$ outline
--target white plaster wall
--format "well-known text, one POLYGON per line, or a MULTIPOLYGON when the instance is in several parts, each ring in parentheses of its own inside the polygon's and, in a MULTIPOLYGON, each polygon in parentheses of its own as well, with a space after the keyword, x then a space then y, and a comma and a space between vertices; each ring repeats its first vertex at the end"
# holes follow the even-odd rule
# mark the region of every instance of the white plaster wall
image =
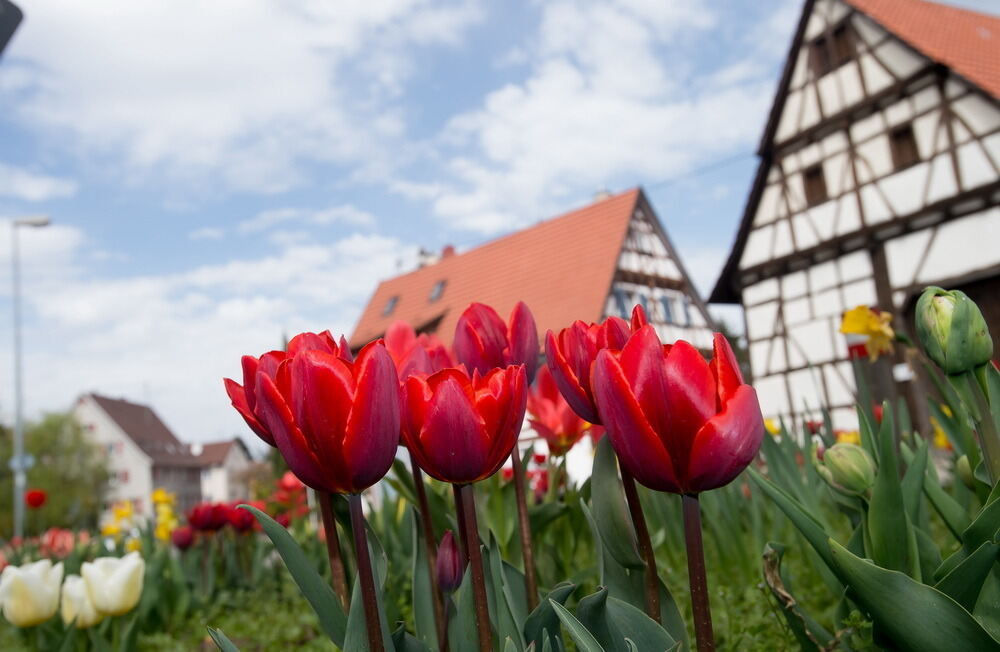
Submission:
POLYGON ((150 458, 134 442, 90 397, 86 396, 76 403, 73 410, 73 415, 82 426, 85 434, 90 440, 102 447, 106 454, 107 465, 112 477, 107 498, 108 502, 125 501, 133 501, 136 515, 141 518, 147 518, 151 515, 152 477, 152 467, 150 458), (120 482, 121 471, 127 471, 128 475, 127 481, 120 482))
POLYGON ((228 502, 229 490, 228 475, 226 469, 222 466, 216 466, 203 469, 201 473, 201 484, 202 500, 209 502, 228 502))

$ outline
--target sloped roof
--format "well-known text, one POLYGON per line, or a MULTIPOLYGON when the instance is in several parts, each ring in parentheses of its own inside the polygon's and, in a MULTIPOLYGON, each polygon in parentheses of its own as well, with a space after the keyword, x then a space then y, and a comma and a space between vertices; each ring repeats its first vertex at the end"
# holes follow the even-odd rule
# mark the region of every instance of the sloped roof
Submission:
POLYGON ((848 4, 865 14, 927 57, 948 67, 992 96, 1000 98, 1000 17, 922 0, 845 0, 848 4))
MULTIPOLYGON (((923 55, 947 67, 994 98, 1000 98, 1000 17, 922 0, 843 0, 849 5, 870 18, 923 55)), ((801 17, 795 31, 758 151, 761 158, 731 251, 709 298, 709 302, 737 303, 741 300, 735 282, 738 266, 771 160, 774 136, 784 103, 794 65, 815 0, 805 0, 801 17)))
POLYGON ((505 320, 518 301, 523 299, 532 311, 540 333, 564 327, 576 319, 597 322, 602 316, 630 219, 643 192, 635 188, 490 242, 464 253, 447 256, 435 263, 382 282, 377 288, 361 316, 350 339, 351 347, 357 347, 382 335, 388 326, 396 320, 406 321, 419 330, 431 324, 446 344, 450 345, 457 319, 471 302, 478 301, 493 306, 505 320), (435 302, 430 300, 432 288, 440 281, 445 282, 442 294, 435 302), (390 314, 382 314, 390 298, 399 297, 390 314))
POLYGON ((222 465, 233 446, 238 446, 243 449, 244 453, 248 459, 252 459, 248 449, 241 439, 237 437, 232 439, 201 444, 201 451, 197 458, 200 465, 205 467, 222 465))
POLYGON ((180 441, 160 419, 150 407, 120 399, 111 398, 91 393, 90 397, 152 460, 154 465, 173 466, 198 466, 198 459, 190 453, 188 446, 180 441))

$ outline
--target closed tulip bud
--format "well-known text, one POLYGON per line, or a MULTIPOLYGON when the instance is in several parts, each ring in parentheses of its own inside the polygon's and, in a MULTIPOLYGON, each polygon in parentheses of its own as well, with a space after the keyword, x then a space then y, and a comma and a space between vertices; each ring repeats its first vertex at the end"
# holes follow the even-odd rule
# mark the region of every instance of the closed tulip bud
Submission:
POLYGON ((466 366, 470 375, 475 371, 484 376, 493 369, 524 364, 528 384, 533 383, 540 352, 537 328, 533 317, 526 304, 518 301, 506 325, 492 307, 479 303, 472 303, 460 317, 456 325, 453 347, 456 361, 466 366))
POLYGON ((108 615, 116 616, 125 614, 134 608, 140 599, 143 587, 145 568, 144 560, 138 552, 132 552, 120 558, 102 557, 82 564, 81 574, 86 584, 89 596, 96 609, 108 615))
POLYGON ((439 338, 433 335, 417 334, 412 326, 402 321, 396 321, 387 328, 384 339, 386 348, 396 365, 400 380, 403 381, 414 373, 430 374, 454 365, 452 357, 439 338))
POLYGON ((525 410, 527 394, 525 373, 523 365, 495 369, 485 376, 473 371, 471 379, 461 367, 445 369, 429 376, 417 375, 409 377, 403 387, 402 433, 405 443, 419 466, 435 479, 456 484, 469 484, 486 478, 497 472, 510 454, 519 434, 525 410))
POLYGON ((61 607, 60 611, 63 621, 67 626, 72 624, 79 629, 89 628, 103 621, 104 615, 96 609, 91 599, 84 580, 80 575, 68 575, 62 587, 61 607))
POLYGON ((838 443, 826 450, 821 465, 817 466, 817 471, 830 487, 842 494, 856 496, 866 493, 873 485, 875 481, 876 468, 873 459, 865 449, 858 445, 847 443, 838 443))
POLYGON ((654 490, 685 494, 694 494, 723 486, 733 480, 756 456, 766 430, 755 391, 745 383, 729 343, 721 334, 714 334, 714 357, 709 363, 690 343, 679 341, 671 346, 663 346, 652 325, 645 325, 630 337, 622 350, 604 349, 598 354, 593 367, 594 394, 600 414, 620 463, 637 481, 654 490))
POLYGON ((186 550, 193 544, 194 538, 194 532, 191 526, 182 526, 173 530, 171 534, 171 542, 180 550, 186 550))
POLYGON ((436 579, 440 589, 447 593, 455 591, 461 584, 466 564, 450 530, 446 530, 439 544, 435 566, 436 579))
POLYGON ((54 565, 47 559, 18 566, 7 566, 0 575, 0 606, 6 619, 17 627, 32 627, 48 620, 58 611, 60 586, 63 578, 63 566, 61 562, 54 565))
POLYGON ((973 370, 990 361, 993 354, 993 343, 984 318, 978 306, 962 292, 957 290, 948 291, 932 286, 924 290, 916 304, 916 332, 925 352, 946 374, 953 375, 973 370))
POLYGON ((241 503, 237 502, 230 506, 228 513, 229 523, 236 532, 242 533, 251 530, 257 522, 252 513, 248 510, 237 508, 241 503))
POLYGON ((965 486, 969 489, 974 491, 976 488, 976 481, 969 459, 967 455, 962 455, 956 460, 955 467, 956 474, 965 486))

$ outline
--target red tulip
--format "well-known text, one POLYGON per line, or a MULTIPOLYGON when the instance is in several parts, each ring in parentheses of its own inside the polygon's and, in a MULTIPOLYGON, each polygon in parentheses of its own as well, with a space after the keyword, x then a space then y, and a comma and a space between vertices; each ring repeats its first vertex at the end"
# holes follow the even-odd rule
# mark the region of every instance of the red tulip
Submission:
POLYGON ((423 334, 418 335, 410 325, 402 321, 395 321, 386 331, 384 340, 386 348, 396 365, 399 377, 403 381, 415 372, 429 374, 454 365, 451 356, 439 338, 433 335, 423 334))
MULTIPOLYGON (((533 461, 538 465, 544 464, 547 460, 547 455, 544 453, 534 453, 532 456, 533 461)), ((529 397, 528 401, 530 406, 531 399, 531 395, 529 391, 529 397)))
POLYGON ((416 375, 407 379, 403 387, 403 404, 402 430, 405 443, 419 466, 434 478, 456 484, 473 483, 490 476, 498 470, 509 455, 518 437, 526 405, 526 375, 523 365, 495 369, 483 377, 474 371, 471 379, 461 367, 445 369, 430 376, 416 375))
MULTIPOLYGON (((573 410, 561 395, 547 366, 539 370, 536 382, 529 391, 527 403, 527 410, 530 414, 529 422, 538 434, 545 440, 552 455, 565 455, 585 434, 587 424, 573 410)), ((537 463, 544 463, 546 457, 542 454, 541 461, 537 463)))
POLYGON ((228 505, 217 503, 201 503, 194 506, 188 513, 187 518, 190 525, 195 529, 201 531, 216 531, 222 528, 229 523, 229 515, 230 509, 228 505))
POLYGON ((284 513, 276 516, 275 520, 278 524, 287 529, 291 523, 291 519, 290 514, 284 513))
POLYGON ((340 493, 358 493, 381 479, 392 465, 399 440, 399 383, 394 364, 382 342, 378 340, 366 346, 353 363, 322 350, 300 350, 281 363, 275 378, 259 372, 256 378, 257 408, 288 465, 299 479, 316 490, 340 493))
POLYGON ((601 423, 591 385, 591 369, 599 351, 605 348, 621 349, 631 334, 629 324, 617 317, 612 316, 600 324, 587 324, 579 320, 556 334, 551 331, 547 332, 545 351, 548 368, 556 385, 567 402, 580 417, 591 423, 601 423))
POLYGON ((501 470, 501 477, 504 482, 508 482, 512 480, 514 476, 514 471, 512 467, 504 466, 501 470))
POLYGON ((518 302, 511 314, 508 327, 492 307, 479 303, 472 303, 460 317, 457 323, 453 345, 455 359, 466 366, 470 374, 475 370, 484 376, 493 369, 522 364, 525 366, 526 377, 529 384, 533 381, 537 369, 539 354, 538 334, 534 319, 526 304, 518 302))
POLYGON ((286 357, 293 356, 301 350, 321 350, 351 360, 351 352, 343 335, 338 344, 328 330, 321 333, 302 333, 294 337, 288 344, 288 351, 273 351, 263 354, 259 359, 251 356, 243 356, 241 360, 243 372, 243 386, 228 378, 224 378, 224 384, 233 406, 240 414, 254 433, 271 446, 276 446, 273 437, 265 425, 256 409, 257 402, 255 389, 257 372, 261 372, 274 379, 279 365, 286 357))
POLYGON ((438 547, 437 556, 435 564, 435 573, 438 586, 444 593, 450 593, 456 590, 461 584, 465 569, 466 563, 459 550, 451 530, 446 530, 438 547))
POLYGON ((228 519, 229 523, 236 532, 246 532, 254 528, 257 521, 253 514, 249 510, 237 508, 242 502, 237 501, 230 505, 228 511, 228 519))
POLYGON ((37 509, 42 507, 47 501, 47 491, 40 489, 28 489, 24 495, 25 504, 32 509, 37 509))
POLYGON ((278 485, 279 489, 290 494, 304 489, 304 484, 290 471, 286 471, 278 481, 278 485))
POLYGON ((194 532, 191 526, 181 526, 176 528, 175 528, 171 534, 171 540, 173 544, 182 551, 187 549, 193 544, 194 538, 194 532))
POLYGON ((714 338, 714 356, 710 364, 687 342, 679 341, 671 347, 662 345, 652 326, 646 325, 633 335, 621 351, 607 350, 599 352, 593 371, 594 392, 599 410, 621 464, 641 483, 655 490, 691 494, 723 486, 732 480, 752 461, 760 446, 765 430, 755 390, 744 382, 733 352, 725 338, 717 333, 714 338))

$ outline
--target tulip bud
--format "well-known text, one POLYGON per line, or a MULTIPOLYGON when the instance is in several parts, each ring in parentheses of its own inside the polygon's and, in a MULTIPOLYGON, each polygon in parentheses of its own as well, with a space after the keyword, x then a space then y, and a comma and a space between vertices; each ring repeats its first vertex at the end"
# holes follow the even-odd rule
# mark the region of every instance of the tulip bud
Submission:
POLYGON ((173 544, 180 550, 186 550, 193 544, 194 538, 194 532, 191 526, 182 526, 173 530, 170 537, 173 544))
POLYGON ((82 576, 85 581, 89 595, 95 607, 103 613, 114 616, 125 614, 136 606, 142 593, 145 567, 144 561, 138 552, 132 552, 121 558, 107 557, 96 558, 93 562, 84 562, 81 569, 82 576))
POLYGON ((925 352, 946 374, 953 375, 973 370, 988 362, 993 354, 993 343, 986 323, 978 306, 960 290, 946 291, 938 287, 931 286, 924 290, 916 305, 916 332, 925 352))
POLYGON ((955 466, 955 472, 959 478, 967 488, 974 491, 976 488, 976 481, 969 459, 967 455, 962 455, 957 460, 955 466))
POLYGON ((7 566, 0 576, 0 606, 6 619, 17 627, 31 627, 49 620, 59 608, 59 593, 63 575, 63 563, 52 564, 49 559, 39 561, 18 566, 7 566))
POLYGON ((451 531, 446 530, 439 545, 435 567, 436 580, 441 591, 448 593, 455 591, 460 585, 462 581, 466 564, 457 546, 451 531))
POLYGON ((68 575, 62 587, 61 610, 61 616, 66 625, 74 624, 76 628, 81 629, 92 627, 102 621, 105 615, 96 609, 87 590, 85 581, 78 575, 68 575))
POLYGON ((823 456, 822 464, 817 467, 817 471, 830 487, 839 492, 846 495, 863 495, 875 482, 875 464, 868 452, 860 446, 848 443, 839 443, 826 450, 823 456))

